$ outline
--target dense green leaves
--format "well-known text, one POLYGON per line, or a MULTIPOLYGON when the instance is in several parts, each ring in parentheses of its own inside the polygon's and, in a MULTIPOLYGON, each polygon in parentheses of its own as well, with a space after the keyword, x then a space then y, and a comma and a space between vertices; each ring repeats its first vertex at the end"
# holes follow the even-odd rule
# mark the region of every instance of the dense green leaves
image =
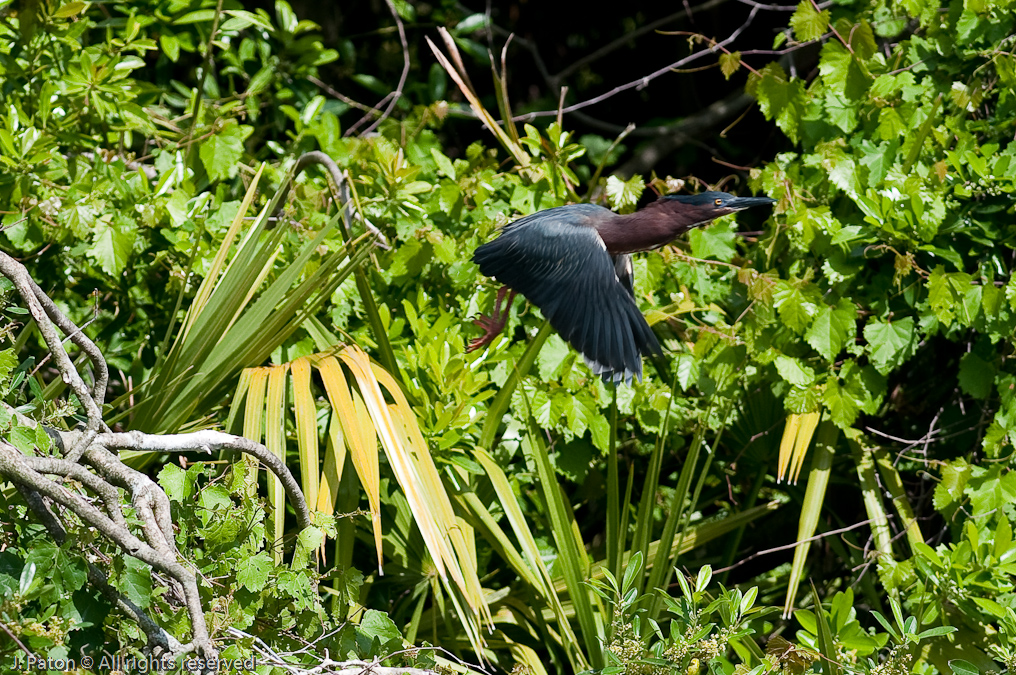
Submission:
MULTIPOLYGON (((677 578, 684 597, 638 597, 645 558, 634 556, 621 588, 600 598, 622 609, 611 643, 596 632, 615 621, 607 611, 585 606, 578 636, 564 633, 590 563, 603 562, 603 540, 648 546, 666 530, 679 542, 686 530, 670 520, 678 512, 705 530, 763 499, 797 514, 803 491, 771 480, 776 442, 788 412, 826 415, 853 442, 874 438, 882 482, 871 501, 895 510, 891 525, 909 534, 879 545, 877 587, 866 548, 851 526, 864 518, 849 454, 838 452, 823 522, 847 530, 826 540, 833 554, 812 570, 818 592, 798 614, 799 640, 839 666, 894 644, 943 643, 953 623, 987 660, 986 629, 1016 637, 1011 606, 1013 480, 1008 465, 1016 435, 1012 338, 1016 324, 1011 194, 1016 186, 1013 19, 1007 5, 990 1, 945 7, 922 1, 826 6, 804 0, 778 35, 797 60, 793 69, 745 49, 717 56, 723 77, 744 78, 763 115, 786 135, 783 151, 750 173, 750 188, 778 199, 772 219, 744 213, 693 231, 670 247, 634 258, 635 298, 666 348, 636 387, 607 388, 558 335, 533 349, 542 314, 519 299, 508 313, 508 331, 483 351, 466 353, 465 344, 480 333, 467 319, 492 308, 497 287, 478 275, 470 253, 507 220, 589 196, 622 213, 677 183, 638 175, 592 180, 622 152, 607 139, 586 135, 576 144, 558 122, 504 129, 528 164, 513 168, 482 143, 452 148, 444 104, 412 108, 413 87, 442 92, 445 74, 426 67, 428 82, 410 82, 390 117, 362 139, 339 124, 344 104, 315 86, 317 66, 337 57, 283 1, 270 13, 229 7, 217 18, 212 3, 140 6, 136 18, 68 2, 24 34, 50 31, 54 39, 11 39, 2 59, 6 108, 0 112, 0 185, 6 246, 35 262, 39 282, 97 339, 114 367, 112 409, 125 420, 137 420, 137 402, 177 329, 234 218, 252 217, 265 206, 263 196, 243 215, 237 203, 261 159, 274 189, 297 154, 323 149, 348 173, 354 237, 368 224, 381 230, 392 247, 370 249, 369 270, 328 290, 318 313, 275 348, 272 361, 292 360, 341 337, 394 364, 444 481, 488 511, 469 511, 478 571, 497 605, 495 657, 505 670, 534 648, 547 669, 579 662, 568 650, 630 647, 637 656, 603 652, 608 663, 715 670, 737 657, 761 674, 763 648, 752 638, 778 629, 752 608, 782 600, 786 570, 734 564, 795 529, 785 516, 675 561, 680 568, 722 558, 732 577, 710 603, 710 572, 677 578), (532 584, 510 550, 522 529, 512 505, 524 518, 553 583, 567 563, 572 587, 566 610, 532 584), (919 523, 939 523, 927 503, 942 512, 950 541, 933 547, 911 532, 907 489, 918 490, 919 523), (620 514, 645 504, 637 534, 622 521, 605 534, 604 495, 610 493, 620 514), (475 453, 480 444, 504 473, 500 503, 475 453), (867 606, 886 605, 885 588, 904 599, 872 617, 855 610, 854 586, 867 606), (530 356, 534 365, 515 387, 516 368, 530 356), (706 443, 702 466, 686 458, 706 443), (665 603, 670 619, 644 609, 665 603), (85 295, 99 287, 97 310, 85 295), (534 465, 535 442, 547 447, 534 465)), ((215 620, 298 649, 327 623, 309 564, 322 530, 289 533, 302 549, 292 569, 276 566, 267 550, 264 507, 240 489, 244 477, 167 464, 158 472, 180 524, 179 543, 194 552, 215 620)), ((435 568, 418 547, 419 533, 382 457, 384 548, 397 573, 380 577, 356 568, 359 495, 341 486, 343 549, 325 557, 339 623, 349 607, 366 608, 327 644, 344 658, 372 658, 402 647, 402 634, 456 648, 465 642, 434 582, 435 568)), ((278 278, 303 281, 346 255, 340 231, 322 233, 335 210, 327 176, 310 166, 276 208, 265 270, 236 287, 256 296, 278 278)), ((84 586, 82 559, 19 525, 18 549, 0 553, 0 601, 22 592, 31 619, 51 603, 72 617, 84 586)), ((71 405, 53 403, 50 372, 11 350, 0 352, 0 375, 9 403, 55 423, 72 425, 71 405)), ((180 608, 151 590, 151 571, 132 561, 117 568, 115 584, 131 598, 175 618, 180 608)), ((492 19, 480 14, 448 22, 461 49, 486 59, 486 48, 470 37, 492 19)), ((6 439, 27 454, 46 450, 47 440, 5 414, 0 421, 6 439)), ((196 395, 181 397, 180 425, 225 423, 215 400, 191 412, 196 395)), ((787 669, 794 649, 775 643, 766 667, 787 669)), ((227 343, 231 309, 201 349, 227 343)), ((373 75, 357 74, 354 80, 383 97, 391 87, 373 75)), ((188 365, 165 387, 202 387, 188 365)), ((888 647, 883 671, 902 665, 905 650, 888 647)), ((281 313, 272 305, 252 327, 258 332, 281 313)), ((58 641, 37 632, 32 648, 56 649, 58 641)), ((397 1, 399 15, 409 22, 420 7, 397 1)), ((674 566, 665 545, 653 575, 674 566)))

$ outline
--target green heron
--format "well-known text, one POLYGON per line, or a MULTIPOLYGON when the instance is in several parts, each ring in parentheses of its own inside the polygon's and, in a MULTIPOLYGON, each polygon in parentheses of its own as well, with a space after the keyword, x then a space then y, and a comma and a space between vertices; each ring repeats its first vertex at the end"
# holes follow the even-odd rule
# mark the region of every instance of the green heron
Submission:
POLYGON ((520 293, 540 308, 555 330, 580 353, 593 372, 607 381, 630 383, 633 377, 642 380, 641 355, 661 353, 659 342, 638 309, 634 297, 630 254, 660 248, 681 234, 729 213, 776 202, 768 197, 736 197, 724 192, 708 192, 687 196, 668 195, 631 214, 621 215, 601 206, 583 203, 552 208, 526 216, 506 225, 497 239, 479 246, 472 257, 483 275, 492 277, 505 286, 499 291, 493 315, 479 317, 474 323, 484 329, 484 335, 468 344, 468 352, 490 343, 503 330, 515 293, 520 293), (511 293, 502 314, 501 307, 508 289, 511 293))

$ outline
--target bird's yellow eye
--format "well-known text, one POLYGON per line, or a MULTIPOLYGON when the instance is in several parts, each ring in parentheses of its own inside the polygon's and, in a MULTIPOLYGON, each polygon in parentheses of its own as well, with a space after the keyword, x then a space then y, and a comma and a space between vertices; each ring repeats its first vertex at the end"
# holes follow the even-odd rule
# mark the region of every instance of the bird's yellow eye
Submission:
POLYGON ((722 205, 722 199, 717 198, 716 200, 715 198, 714 204, 718 206, 722 205))

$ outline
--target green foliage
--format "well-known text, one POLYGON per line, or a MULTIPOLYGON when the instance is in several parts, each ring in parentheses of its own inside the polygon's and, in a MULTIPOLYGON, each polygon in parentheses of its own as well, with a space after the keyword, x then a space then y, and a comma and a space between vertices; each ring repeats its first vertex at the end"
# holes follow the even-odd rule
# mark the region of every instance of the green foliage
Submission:
POLYGON ((644 189, 645 184, 641 176, 636 175, 624 182, 615 176, 608 177, 606 185, 606 193, 613 208, 623 213, 628 213, 635 210, 636 205, 644 189))
MULTIPOLYGON (((320 663, 327 651, 333 659, 370 660, 401 650, 404 637, 384 613, 367 609, 357 623, 346 623, 323 638, 324 626, 333 624, 318 592, 313 560, 276 566, 267 548, 265 511, 259 499, 249 497, 244 486, 243 462, 226 475, 220 477, 210 465, 192 464, 185 470, 171 464, 162 468, 158 479, 171 499, 178 548, 189 555, 197 573, 216 582, 202 586, 202 602, 208 609, 207 618, 217 631, 239 629, 243 638, 231 640, 221 657, 248 659, 256 657, 255 642, 272 645, 274 649, 301 652, 300 662, 309 667, 320 663), (312 649, 303 649, 309 640, 317 641, 312 649)), ((162 592, 153 594, 152 569, 132 557, 122 556, 99 537, 70 538, 62 547, 51 542, 40 525, 30 523, 23 506, 3 502, 5 550, 0 555, 0 622, 41 660, 91 656, 98 665, 103 656, 143 657, 144 636, 134 625, 108 622, 114 611, 105 597, 86 583, 86 559, 99 555, 112 561, 107 571, 111 585, 174 631, 187 624, 186 610, 176 599, 162 592)), ((434 662, 426 651, 414 655, 402 654, 387 662, 392 666, 432 667, 434 662)), ((0 656, 7 665, 24 663, 24 655, 12 640, 0 643, 0 656)))
POLYGON ((701 665, 717 666, 729 645, 735 645, 755 631, 747 626, 752 618, 760 615, 763 609, 754 606, 758 588, 752 588, 745 595, 739 590, 724 591, 713 599, 707 592, 712 574, 709 566, 702 567, 692 586, 682 574, 676 574, 682 594, 676 598, 659 591, 668 612, 673 618, 666 631, 656 620, 646 618, 639 608, 643 603, 635 584, 636 577, 642 573, 641 553, 636 553, 627 566, 621 584, 609 573, 596 591, 615 606, 607 648, 608 662, 605 673, 647 672, 652 673, 686 672, 701 665))
MULTIPOLYGON (((217 482, 210 481, 215 475, 211 468, 201 464, 192 465, 185 470, 173 465, 163 466, 158 478, 172 501, 174 521, 178 526, 177 545, 180 550, 189 552, 192 561, 201 574, 216 578, 220 585, 214 594, 223 599, 213 604, 210 590, 205 605, 213 608, 214 622, 260 635, 263 628, 285 636, 309 638, 319 634, 326 616, 318 595, 314 590, 316 580, 313 568, 306 565, 275 565, 266 547, 268 534, 264 506, 245 494, 244 468, 248 465, 239 462, 225 479, 217 482)), ((173 616, 182 612, 182 608, 167 606, 159 607, 160 616, 173 616)), ((124 575, 125 583, 132 583, 130 575, 124 575)))
MULTIPOLYGON (((887 560, 879 562, 879 575, 890 591, 899 591, 904 603, 919 619, 923 626, 950 624, 959 628, 951 642, 938 644, 930 656, 941 672, 956 659, 962 658, 977 670, 995 669, 992 659, 1003 662, 1011 673, 1016 657, 1010 636, 1016 633, 1016 610, 1013 579, 1016 572, 1016 544, 1013 540, 1013 500, 1016 496, 1016 479, 1009 468, 995 463, 983 467, 972 466, 960 458, 943 466, 942 481, 935 489, 935 506, 951 519, 952 543, 933 546, 919 544, 912 559, 897 563, 887 560)), ((897 630, 889 632, 900 641, 908 633, 897 630)), ((894 613, 898 613, 899 603, 894 603, 894 613)))
MULTIPOLYGON (((33 276, 100 345, 113 367, 111 412, 125 423, 157 428, 226 423, 220 404, 240 367, 304 356, 330 331, 362 346, 398 376, 475 546, 477 570, 495 606, 492 658, 506 670, 528 658, 543 668, 669 669, 684 672, 795 672, 847 664, 862 672, 983 672, 1014 661, 1011 452, 1016 443, 1016 375, 1010 358, 1016 321, 1016 283, 1012 279, 1016 61, 1010 56, 1014 18, 1004 2, 838 4, 826 9, 804 0, 789 19, 793 44, 821 40, 814 79, 793 77, 775 61, 755 70, 740 51, 718 57, 725 78, 749 71, 747 88, 790 145, 751 175, 751 188, 780 200, 760 239, 737 236, 746 220, 724 219, 634 263, 636 297, 667 350, 638 386, 614 391, 599 381, 531 306, 516 302, 505 334, 483 352, 464 352, 477 333, 466 318, 490 310, 497 287, 478 276, 470 252, 512 218, 600 193, 617 212, 632 211, 644 195, 645 177, 598 179, 623 148, 599 137, 572 138, 559 124, 526 125, 517 139, 525 166, 507 167, 482 143, 452 149, 442 134, 446 105, 400 108, 368 137, 345 136, 339 120, 346 107, 313 84, 320 66, 339 57, 282 1, 272 14, 214 2, 39 6, 0 25, 0 157, 4 247, 33 261, 33 276), (744 557, 745 537, 758 549, 793 531, 804 491, 772 481, 779 429, 787 415, 820 412, 852 441, 879 430, 881 439, 920 439, 880 466, 904 528, 908 487, 935 465, 942 467, 931 501, 949 537, 933 546, 912 533, 878 547, 878 577, 846 590, 866 563, 863 539, 828 537, 829 563, 810 569, 818 587, 797 615, 799 646, 763 637, 784 626, 762 615, 788 591, 789 566, 764 563, 729 589, 710 583, 710 571, 744 557), (354 237, 370 222, 392 243, 351 279, 336 277, 313 307, 315 322, 270 302, 240 325, 240 308, 283 281, 303 289, 346 261, 327 177, 310 167, 258 222, 259 271, 232 267, 228 303, 213 299, 209 331, 187 339, 179 327, 237 252, 215 262, 257 166, 266 165, 254 210, 263 209, 298 154, 323 149, 349 174, 354 237), (682 540, 751 510, 759 498, 783 510, 722 542, 682 540), (694 586, 679 572, 680 596, 660 595, 677 558, 701 570, 694 586), (246 351, 273 321, 290 320, 285 336, 246 351), (168 360, 171 346, 215 359, 168 360), (593 599, 582 582, 601 572, 606 582, 593 599)), ((370 539, 364 518, 339 517, 343 550, 330 558, 333 603, 323 603, 311 554, 327 528, 302 533, 294 565, 278 566, 267 550, 263 505, 240 490, 239 464, 223 477, 203 465, 162 466, 159 477, 173 501, 180 545, 215 585, 201 589, 215 628, 235 627, 290 652, 355 612, 354 620, 318 646, 344 658, 375 658, 425 636, 455 651, 467 642, 438 586, 408 505, 381 459, 385 576, 358 562, 370 539)), ((4 551, 0 556, 0 619, 39 652, 56 656, 117 641, 137 651, 142 637, 84 583, 83 554, 91 534, 55 547, 12 494, 5 493, 4 551)), ((32 326, 4 329, 0 382, 6 403, 58 427, 75 425, 73 400, 60 402, 63 385, 26 356, 39 342, 32 326)), ((153 589, 150 570, 107 549, 116 587, 172 624, 184 621, 180 607, 153 589)), ((863 518, 850 453, 836 454, 821 524, 833 528, 863 518)), ((2 435, 23 452, 46 452, 49 440, 0 413, 2 435)), ((488 19, 477 14, 458 22, 453 36, 463 51, 485 60, 487 50, 471 37, 488 19)), ((358 513, 348 465, 337 496, 345 515, 358 513)), ((445 73, 431 69, 414 87, 441 92, 445 73)), ((229 648, 227 656, 250 654, 252 637, 229 648)), ((385 84, 362 73, 357 81, 387 95, 385 84)), ((407 22, 418 7, 395 3, 407 22)))
POLYGON ((826 10, 819 11, 816 5, 809 0, 802 0, 790 20, 790 25, 793 29, 797 39, 802 42, 806 42, 819 39, 824 35, 829 26, 830 12, 826 10))
MULTIPOLYGON (((822 615, 822 620, 827 625, 833 639, 835 654, 832 658, 836 661, 844 664, 855 660, 858 656, 863 657, 871 655, 884 647, 888 641, 889 635, 870 632, 864 628, 858 620, 853 591, 849 589, 832 595, 829 611, 822 607, 817 609, 822 615)), ((820 622, 814 610, 798 610, 795 614, 795 618, 803 628, 796 634, 801 643, 815 650, 820 650, 820 622)))

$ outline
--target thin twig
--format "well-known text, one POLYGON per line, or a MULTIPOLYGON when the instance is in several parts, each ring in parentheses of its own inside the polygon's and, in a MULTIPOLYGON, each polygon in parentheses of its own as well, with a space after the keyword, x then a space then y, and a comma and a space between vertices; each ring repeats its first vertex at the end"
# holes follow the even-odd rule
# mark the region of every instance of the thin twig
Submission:
POLYGON ((717 574, 734 569, 750 561, 755 558, 777 552, 794 548, 801 544, 819 540, 829 536, 843 533, 861 527, 870 523, 870 518, 852 525, 818 534, 813 536, 793 543, 759 551, 750 555, 727 567, 714 570, 714 574, 717 574))
MULTIPOLYGON (((641 90, 648 86, 651 81, 686 65, 731 43, 750 25, 759 8, 753 8, 745 22, 722 41, 715 42, 708 48, 696 52, 640 78, 618 86, 607 92, 581 102, 576 103, 561 109, 561 113, 570 113, 602 102, 618 94, 632 89, 641 90)), ((538 111, 513 117, 513 121, 530 121, 537 118, 558 115, 557 109, 547 111, 538 111)))
POLYGON ((0 627, 18 646, 27 656, 34 658, 34 654, 27 648, 9 628, 4 622, 0 622, 0 627))
POLYGON ((549 78, 551 84, 555 85, 581 68, 606 56, 634 40, 663 26, 676 20, 709 10, 726 3, 729 0, 709 0, 693 7, 686 8, 640 27, 628 33, 574 62, 549 78))
MULTIPOLYGON (((797 10, 798 5, 780 5, 759 3, 754 0, 737 0, 741 3, 755 8, 773 11, 778 11, 793 12, 797 10)), ((829 0, 818 4, 815 6, 821 9, 825 9, 833 5, 833 1, 829 0)))
MULTIPOLYGON (((364 135, 371 133, 389 116, 403 93, 403 89, 407 80, 410 68, 410 60, 409 47, 403 23, 392 0, 385 1, 397 25, 403 54, 404 63, 402 72, 396 89, 383 99, 389 101, 386 108, 379 118, 363 131, 364 135)), ((369 116, 365 115, 345 132, 344 136, 349 136, 362 124, 367 121, 369 116)), ((378 107, 384 104, 382 100, 378 107)))
POLYGON ((352 107, 371 114, 380 112, 379 110, 358 102, 343 94, 318 78, 313 76, 308 76, 307 80, 333 97, 343 102, 352 107))

